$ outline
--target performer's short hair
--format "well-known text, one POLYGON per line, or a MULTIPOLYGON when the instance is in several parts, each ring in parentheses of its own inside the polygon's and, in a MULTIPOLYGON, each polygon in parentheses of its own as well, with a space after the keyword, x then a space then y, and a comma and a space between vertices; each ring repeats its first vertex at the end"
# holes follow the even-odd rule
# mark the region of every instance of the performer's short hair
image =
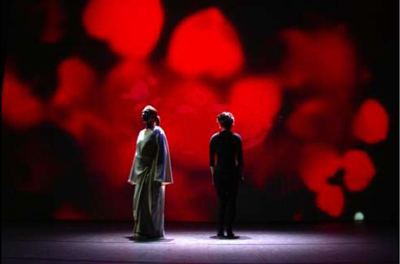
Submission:
POLYGON ((224 129, 230 130, 232 127, 234 123, 234 117, 232 113, 228 112, 223 112, 217 116, 217 120, 221 127, 226 128, 224 129))

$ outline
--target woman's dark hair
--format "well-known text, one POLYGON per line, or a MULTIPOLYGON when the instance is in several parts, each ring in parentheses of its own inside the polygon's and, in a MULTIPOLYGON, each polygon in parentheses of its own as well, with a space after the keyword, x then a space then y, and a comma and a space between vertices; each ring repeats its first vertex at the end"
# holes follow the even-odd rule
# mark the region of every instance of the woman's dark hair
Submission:
POLYGON ((217 120, 221 127, 226 128, 224 129, 230 130, 232 128, 234 121, 234 117, 232 113, 228 112, 223 112, 217 116, 217 120))
POLYGON ((157 126, 161 125, 160 124, 160 116, 159 118, 158 113, 156 109, 156 108, 152 107, 154 106, 148 105, 143 109, 143 112, 148 112, 150 116, 151 117, 155 118, 157 126))

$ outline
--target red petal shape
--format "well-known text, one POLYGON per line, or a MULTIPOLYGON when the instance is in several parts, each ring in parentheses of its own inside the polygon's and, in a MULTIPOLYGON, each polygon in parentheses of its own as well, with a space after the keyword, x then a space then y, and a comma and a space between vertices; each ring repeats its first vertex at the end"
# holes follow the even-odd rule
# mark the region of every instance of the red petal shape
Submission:
POLYGON ((317 193, 317 205, 319 209, 327 214, 332 217, 337 217, 341 215, 343 211, 344 207, 345 199, 342 189, 338 186, 333 186, 329 185, 329 186, 324 187, 321 191, 317 193))
POLYGON ((376 171, 373 162, 365 151, 357 150, 350 150, 345 154, 344 159, 344 163, 343 165, 345 170, 344 181, 345 186, 351 191, 360 191, 366 188, 373 178, 376 171))
POLYGON ((77 57, 72 57, 67 59, 60 63, 58 67, 58 75, 59 83, 56 94, 54 96, 53 100, 53 104, 58 107, 70 107, 75 106, 87 107, 88 101, 92 98, 92 94, 94 87, 95 89, 96 76, 92 69, 83 61, 77 57))
POLYGON ((358 112, 355 118, 353 128, 353 132, 356 138, 361 140, 367 143, 377 143, 381 141, 386 139, 389 127, 389 116, 387 112, 383 106, 375 99, 368 99, 363 103, 358 112))
POLYGON ((244 60, 240 43, 236 33, 232 26, 217 8, 209 8, 198 12, 183 20, 173 33, 168 53, 168 62, 171 68, 180 73, 186 76, 192 76, 206 75, 218 78, 228 77, 237 72, 241 67, 244 60))
POLYGON ((278 83, 272 79, 268 78, 246 78, 235 83, 232 88, 229 100, 229 106, 235 118, 235 124, 234 128, 242 137, 246 146, 249 147, 260 143, 264 138, 273 125, 274 119, 280 108, 281 104, 281 91, 278 83))
POLYGON ((309 189, 313 191, 318 192, 324 189, 328 186, 327 180, 331 177, 340 169, 342 161, 339 156, 335 150, 327 146, 317 144, 313 144, 305 147, 300 163, 300 167, 299 170, 304 182, 309 189))
POLYGON ((354 48, 346 33, 339 30, 330 30, 311 32, 290 29, 282 32, 282 37, 286 44, 288 52, 283 61, 282 68, 287 86, 294 88, 314 87, 320 90, 331 90, 348 94, 354 85, 355 77, 355 69, 356 61, 354 48))
POLYGON ((1 108, 2 116, 3 120, 5 121, 16 129, 27 129, 37 124, 42 120, 43 116, 42 111, 43 111, 43 107, 40 101, 32 95, 30 93, 28 85, 23 84, 10 72, 6 70, 4 74, 2 94, 2 104, 1 108))
POLYGON ((122 56, 132 58, 143 58, 147 56, 155 46, 158 40, 162 27, 164 18, 162 6, 159 0, 148 0, 144 1, 138 0, 120 0, 116 1, 102 0, 91 0, 85 9, 83 16, 83 22, 88 34, 94 37, 108 42, 112 50, 122 56))

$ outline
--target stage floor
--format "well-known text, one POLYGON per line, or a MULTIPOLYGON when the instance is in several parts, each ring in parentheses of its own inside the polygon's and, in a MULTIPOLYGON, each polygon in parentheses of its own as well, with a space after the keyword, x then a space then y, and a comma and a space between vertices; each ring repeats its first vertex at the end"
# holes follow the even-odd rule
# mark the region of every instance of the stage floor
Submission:
POLYGON ((2 263, 41 263, 45 264, 54 263, 73 263, 77 264, 90 263, 304 263, 399 263, 399 255, 398 226, 359 224, 319 224, 315 225, 301 224, 294 224, 238 226, 235 233, 239 238, 231 240, 212 238, 215 234, 213 225, 170 223, 166 225, 166 236, 164 240, 145 242, 138 242, 132 241, 132 223, 120 222, 56 222, 54 223, 2 223, 2 263))

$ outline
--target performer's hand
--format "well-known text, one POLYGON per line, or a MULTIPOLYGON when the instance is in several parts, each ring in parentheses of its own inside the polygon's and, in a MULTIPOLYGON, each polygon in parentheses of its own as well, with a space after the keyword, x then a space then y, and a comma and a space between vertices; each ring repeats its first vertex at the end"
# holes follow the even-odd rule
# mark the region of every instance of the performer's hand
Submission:
POLYGON ((127 181, 129 184, 134 185, 134 182, 128 181, 127 181))
POLYGON ((215 185, 214 180, 214 167, 212 166, 210 166, 211 173, 212 179, 212 185, 215 185))

